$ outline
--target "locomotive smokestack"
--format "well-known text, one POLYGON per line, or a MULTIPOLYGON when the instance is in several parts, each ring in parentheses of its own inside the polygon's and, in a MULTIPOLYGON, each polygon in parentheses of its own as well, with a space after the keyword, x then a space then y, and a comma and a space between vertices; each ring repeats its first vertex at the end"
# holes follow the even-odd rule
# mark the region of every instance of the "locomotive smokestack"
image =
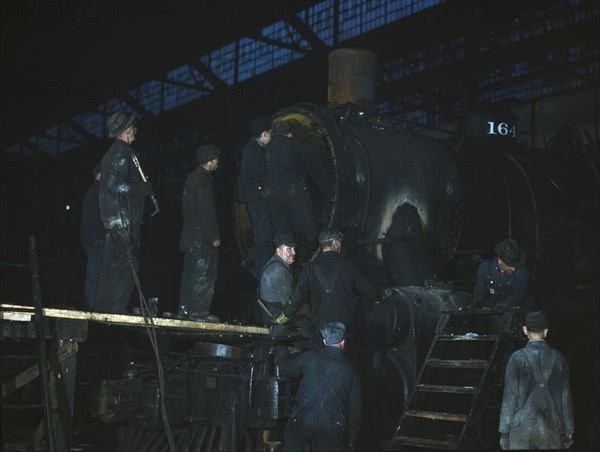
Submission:
POLYGON ((369 50, 361 49, 342 48, 333 51, 329 53, 328 105, 353 103, 369 110, 375 110, 374 100, 375 78, 375 68, 377 57, 375 53, 369 50))

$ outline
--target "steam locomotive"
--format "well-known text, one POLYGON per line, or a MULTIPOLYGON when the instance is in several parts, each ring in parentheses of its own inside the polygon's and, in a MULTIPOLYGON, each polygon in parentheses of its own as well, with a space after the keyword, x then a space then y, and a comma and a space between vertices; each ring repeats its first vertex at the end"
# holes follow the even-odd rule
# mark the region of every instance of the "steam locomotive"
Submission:
MULTIPOLYGON (((361 344, 353 357, 361 372, 365 405, 363 444, 374 448, 389 440, 415 383, 417 372, 429 347, 441 311, 458 309, 470 303, 468 289, 479 261, 498 239, 514 236, 526 247, 531 260, 540 255, 540 218, 534 185, 523 159, 515 157, 512 118, 474 116, 471 127, 481 131, 480 137, 454 136, 444 140, 396 130, 384 117, 351 104, 329 108, 299 103, 285 108, 275 114, 272 122, 289 121, 298 139, 311 143, 317 148, 319 165, 307 171, 315 215, 321 227, 331 226, 344 232, 346 258, 354 260, 387 297, 383 303, 361 315, 361 344)), ((238 338, 205 336, 192 347, 176 352, 171 348, 165 360, 165 402, 177 445, 190 445, 190 450, 261 449, 268 439, 277 439, 291 402, 294 383, 279 376, 269 349, 275 340, 289 340, 291 331, 274 328, 270 335, 238 338)), ((155 366, 141 360, 132 360, 125 379, 103 380, 96 415, 107 422, 123 421, 129 428, 121 443, 124 449, 166 449, 167 439, 160 421, 155 366)), ((252 244, 249 222, 239 210, 237 234, 242 251, 252 244)))

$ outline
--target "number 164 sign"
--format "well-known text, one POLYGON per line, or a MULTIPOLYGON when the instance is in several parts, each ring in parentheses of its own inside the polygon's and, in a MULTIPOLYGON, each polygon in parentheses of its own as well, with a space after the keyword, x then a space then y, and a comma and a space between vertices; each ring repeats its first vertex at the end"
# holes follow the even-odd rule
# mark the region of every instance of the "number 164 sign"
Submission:
POLYGON ((516 138, 516 125, 511 126, 505 122, 496 123, 495 121, 488 121, 487 123, 489 127, 488 132, 487 130, 487 135, 500 135, 505 136, 509 135, 516 138))

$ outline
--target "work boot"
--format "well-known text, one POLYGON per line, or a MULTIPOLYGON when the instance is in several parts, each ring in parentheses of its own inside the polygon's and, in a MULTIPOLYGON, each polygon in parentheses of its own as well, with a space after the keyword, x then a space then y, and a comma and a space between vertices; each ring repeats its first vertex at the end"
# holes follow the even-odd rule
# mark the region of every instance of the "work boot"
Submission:
POLYGON ((191 320, 209 323, 219 323, 221 322, 220 318, 216 316, 209 313, 203 314, 198 314, 192 313, 194 314, 189 314, 188 319, 191 320))
POLYGON ((212 323, 221 323, 221 319, 218 316, 210 314, 207 314, 204 319, 205 322, 212 323))

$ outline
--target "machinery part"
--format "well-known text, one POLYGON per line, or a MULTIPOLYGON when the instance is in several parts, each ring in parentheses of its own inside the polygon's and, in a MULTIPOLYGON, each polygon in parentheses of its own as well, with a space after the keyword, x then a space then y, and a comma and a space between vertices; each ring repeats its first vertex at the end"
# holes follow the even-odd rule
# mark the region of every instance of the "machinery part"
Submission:
POLYGON ((248 358, 250 354, 250 351, 241 347, 237 347, 229 345, 206 342, 198 342, 194 343, 193 352, 207 355, 215 357, 239 359, 242 358, 248 358))
POLYGON ((337 104, 341 105, 349 103, 373 108, 374 97, 376 61, 377 57, 375 53, 369 50, 361 49, 342 48, 330 52, 328 57, 329 63, 328 104, 330 105, 337 104))
MULTIPOLYGON (((277 377, 270 355, 263 359, 255 359, 242 347, 197 342, 193 349, 176 359, 173 365, 167 364, 165 368, 165 402, 177 450, 200 447, 204 450, 237 450, 240 442, 253 443, 255 435, 247 432, 276 428, 289 413, 291 397, 291 384, 289 380, 277 377), (187 426, 181 431, 180 426, 187 426)), ((149 432, 160 430, 160 400, 157 389, 156 375, 149 365, 142 363, 131 363, 141 371, 127 373, 129 378, 118 380, 103 380, 100 387, 98 410, 95 414, 105 423, 124 422, 131 427, 137 427, 149 432)), ((141 435, 142 439, 131 438, 137 434, 129 431, 125 449, 130 450, 131 442, 142 441, 132 448, 145 449, 142 443, 148 435, 141 435)), ((150 445, 155 446, 157 441, 164 441, 164 432, 160 433, 150 445)))

